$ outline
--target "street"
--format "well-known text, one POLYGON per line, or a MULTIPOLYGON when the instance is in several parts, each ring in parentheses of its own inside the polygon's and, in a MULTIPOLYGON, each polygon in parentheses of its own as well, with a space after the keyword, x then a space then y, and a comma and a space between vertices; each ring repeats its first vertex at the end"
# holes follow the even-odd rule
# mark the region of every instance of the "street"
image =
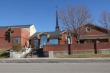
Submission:
POLYGON ((6 63, 8 64, 4 63, 0 63, 0 73, 110 73, 110 63, 6 63))

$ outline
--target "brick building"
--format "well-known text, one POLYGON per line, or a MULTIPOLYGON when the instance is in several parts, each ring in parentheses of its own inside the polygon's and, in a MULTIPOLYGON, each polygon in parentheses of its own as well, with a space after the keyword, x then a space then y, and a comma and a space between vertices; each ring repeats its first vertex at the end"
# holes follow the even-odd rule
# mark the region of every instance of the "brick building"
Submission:
POLYGON ((27 44, 29 41, 29 37, 33 35, 36 31, 36 30, 33 24, 31 25, 23 25, 15 26, 4 26, 0 27, 0 49, 10 48, 13 44, 18 43, 23 45, 27 45, 27 44), (8 33, 11 31, 12 31, 14 32, 8 33), (10 31, 10 27, 11 27, 11 29, 10 31))
MULTIPOLYGON (((60 32, 58 24, 58 20, 57 11, 56 13, 56 24, 55 31, 51 32, 36 32, 36 30, 34 26, 35 25, 26 25, 12 26, 8 26, 0 27, 0 49, 6 48, 10 48, 13 44, 18 43, 22 44, 23 45, 27 45, 29 42, 29 46, 31 46, 33 48, 43 48, 43 51, 60 51, 77 50, 94 50, 94 49, 96 50, 101 48, 102 49, 106 49, 110 48, 110 42, 109 44, 110 40, 110 36, 108 32, 109 32, 109 30, 99 26, 89 23, 86 24, 80 27, 82 28, 81 31, 83 31, 83 32, 79 38, 79 43, 81 44, 77 44, 77 43, 72 36, 72 34, 66 30, 61 30, 60 32), (98 43, 99 44, 94 44, 94 43, 98 43), (105 46, 102 46, 103 45, 105 46)), ((70 51, 71 54, 74 52, 70 51)), ((80 28, 75 29, 77 30, 80 28)))
MULTIPOLYGON (((66 30, 61 31, 59 30, 58 19, 58 15, 56 10, 56 24, 55 31, 51 32, 37 32, 35 33, 30 37, 31 43, 30 43, 33 48, 43 48, 43 45, 53 45, 68 44, 77 44, 77 43, 74 39, 76 38, 73 38, 72 34, 66 30)), ((81 26, 75 30, 79 30, 77 29, 81 28, 81 31, 84 31, 80 33, 79 42, 80 43, 99 43, 106 42, 110 42, 110 36, 108 32, 109 30, 96 25, 89 23, 84 24, 86 25, 81 26)), ((74 36, 74 33, 73 34, 74 36)))
MULTIPOLYGON (((57 31, 49 32, 37 32, 33 34, 30 38, 30 40, 36 42, 33 44, 31 43, 32 46, 35 46, 36 44, 36 47, 41 48, 44 46, 42 45, 46 45, 61 44, 77 44, 77 42, 75 42, 75 41, 71 35, 72 34, 65 30, 61 31, 57 31), (72 37, 68 39, 67 37, 69 36, 72 37)), ((93 24, 88 23, 82 26, 82 30, 85 30, 83 32, 85 33, 80 36, 80 40, 79 43, 99 43, 106 42, 110 42, 110 36, 108 32, 108 29, 103 28, 95 25, 93 24)))

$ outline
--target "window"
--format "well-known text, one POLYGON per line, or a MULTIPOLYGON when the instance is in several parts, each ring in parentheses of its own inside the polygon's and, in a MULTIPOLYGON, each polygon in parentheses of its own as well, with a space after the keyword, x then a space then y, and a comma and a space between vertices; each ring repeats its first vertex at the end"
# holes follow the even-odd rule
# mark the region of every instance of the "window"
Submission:
POLYGON ((86 32, 91 32, 91 28, 87 27, 86 30, 86 32))
POLYGON ((42 35, 40 41, 41 49, 45 43, 46 46, 47 41, 47 37, 44 35, 42 35))
POLYGON ((92 40, 87 40, 87 43, 92 43, 92 40))
POLYGON ((58 39, 49 39, 49 44, 58 44, 58 39))
POLYGON ((35 40, 35 48, 38 48, 38 40, 35 40))
POLYGON ((13 38, 13 43, 19 43, 19 38, 13 38))

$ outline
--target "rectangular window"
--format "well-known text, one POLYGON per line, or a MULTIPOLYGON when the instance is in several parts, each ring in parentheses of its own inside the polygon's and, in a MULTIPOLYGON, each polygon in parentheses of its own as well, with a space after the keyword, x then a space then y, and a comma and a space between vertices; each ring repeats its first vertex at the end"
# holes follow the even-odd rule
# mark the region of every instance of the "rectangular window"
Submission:
POLYGON ((13 43, 19 43, 19 38, 13 38, 13 43))
POLYGON ((49 39, 49 44, 58 44, 58 39, 49 39))
POLYGON ((87 40, 87 43, 92 43, 92 40, 87 40))

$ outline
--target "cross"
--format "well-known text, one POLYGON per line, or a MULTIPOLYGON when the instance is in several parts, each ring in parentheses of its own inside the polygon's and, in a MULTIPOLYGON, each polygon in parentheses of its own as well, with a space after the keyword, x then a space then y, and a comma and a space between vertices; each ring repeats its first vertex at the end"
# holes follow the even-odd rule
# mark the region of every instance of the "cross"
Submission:
POLYGON ((13 31, 11 31, 11 26, 8 31, 6 32, 8 32, 10 36, 8 37, 10 37, 10 41, 8 42, 11 42, 11 33, 15 32, 13 31))
POLYGON ((87 24, 88 22, 88 17, 87 19, 87 24))
POLYGON ((59 6, 56 6, 56 12, 58 7, 59 6))

